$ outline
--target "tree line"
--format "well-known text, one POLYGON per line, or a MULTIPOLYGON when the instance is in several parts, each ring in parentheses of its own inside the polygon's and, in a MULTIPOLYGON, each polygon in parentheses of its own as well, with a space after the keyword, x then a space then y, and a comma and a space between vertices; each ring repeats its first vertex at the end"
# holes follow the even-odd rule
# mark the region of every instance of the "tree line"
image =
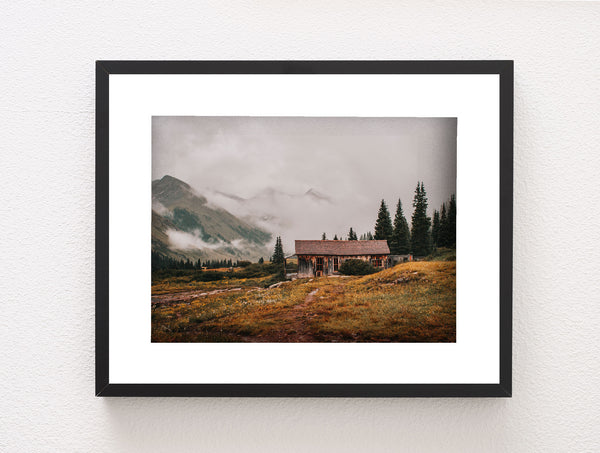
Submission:
MULTIPOLYGON (((359 240, 357 233, 354 231, 352 227, 350 227, 350 229, 347 235, 347 239, 345 240, 359 240)), ((338 237, 336 233, 333 238, 333 240, 343 240, 343 236, 338 237)), ((327 236, 325 232, 322 235, 321 239, 323 240, 327 240, 327 236)), ((361 240, 363 240, 363 236, 361 234, 361 240)))
POLYGON ((432 241, 435 246, 444 247, 454 247, 456 243, 456 202, 455 197, 453 194, 447 203, 442 204, 440 211, 435 210, 434 212, 432 224, 432 241))
POLYGON ((450 199, 441 206, 439 211, 434 209, 433 221, 427 214, 428 204, 427 194, 423 182, 418 182, 416 187, 412 205, 414 209, 412 215, 410 228, 403 212, 401 199, 399 199, 396 208, 396 212, 393 224, 384 199, 381 202, 375 227, 374 239, 387 240, 392 254, 412 254, 416 256, 425 256, 431 253, 434 247, 455 247, 456 239, 456 203, 455 196, 451 195, 450 199))
POLYGON ((191 270, 202 270, 203 268, 210 269, 222 268, 229 267, 227 268, 242 266, 244 262, 242 261, 233 261, 232 259, 214 260, 207 260, 203 261, 199 259, 194 261, 187 259, 177 259, 169 257, 153 251, 151 254, 151 262, 152 270, 170 269, 191 270))
MULTIPOLYGON (((455 247, 456 239, 456 200, 453 194, 447 202, 442 204, 439 210, 434 210, 433 219, 427 216, 428 202, 427 196, 423 182, 419 181, 416 187, 412 205, 414 209, 412 214, 410 228, 404 213, 402 201, 398 200, 393 222, 385 201, 382 199, 380 205, 373 233, 369 232, 360 235, 360 240, 387 240, 391 254, 412 254, 416 256, 425 256, 431 253, 434 247, 455 247)), ((351 226, 346 240, 358 240, 357 234, 351 226)), ((326 233, 323 233, 321 240, 327 240, 326 233)), ((338 240, 337 233, 333 239, 338 240)))

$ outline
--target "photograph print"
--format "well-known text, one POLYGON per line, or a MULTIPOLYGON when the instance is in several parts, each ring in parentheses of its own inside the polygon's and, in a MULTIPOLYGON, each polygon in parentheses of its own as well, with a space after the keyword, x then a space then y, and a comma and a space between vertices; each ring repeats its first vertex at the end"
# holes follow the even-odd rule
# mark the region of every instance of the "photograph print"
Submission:
POLYGON ((456 343, 456 208, 457 118, 367 117, 224 117, 156 116, 152 118, 152 244, 151 339, 153 343, 246 342, 361 342, 456 343))

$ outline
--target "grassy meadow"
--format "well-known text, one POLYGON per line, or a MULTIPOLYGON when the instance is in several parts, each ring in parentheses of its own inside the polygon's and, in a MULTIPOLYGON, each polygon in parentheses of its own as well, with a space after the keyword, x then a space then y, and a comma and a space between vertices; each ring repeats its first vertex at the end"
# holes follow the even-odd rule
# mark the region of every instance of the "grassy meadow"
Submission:
POLYGON ((431 261, 408 262, 367 276, 325 277, 279 282, 270 275, 242 278, 224 272, 222 280, 202 281, 187 273, 153 275, 152 298, 152 342, 456 342, 456 264, 453 256, 447 255, 433 256, 431 261))

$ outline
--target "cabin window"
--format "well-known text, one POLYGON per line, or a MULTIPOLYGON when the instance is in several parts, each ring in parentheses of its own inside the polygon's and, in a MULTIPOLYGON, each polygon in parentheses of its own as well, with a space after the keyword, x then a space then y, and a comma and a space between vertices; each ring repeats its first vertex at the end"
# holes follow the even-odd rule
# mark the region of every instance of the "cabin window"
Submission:
POLYGON ((378 259, 372 259, 371 261, 373 266, 376 267, 382 267, 382 259, 376 258, 378 259))
POLYGON ((336 272, 338 271, 339 263, 339 259, 336 257, 334 257, 333 260, 333 271, 336 272))
POLYGON ((319 272, 319 271, 322 272, 323 270, 323 258, 321 257, 317 257, 316 260, 316 271, 319 272))

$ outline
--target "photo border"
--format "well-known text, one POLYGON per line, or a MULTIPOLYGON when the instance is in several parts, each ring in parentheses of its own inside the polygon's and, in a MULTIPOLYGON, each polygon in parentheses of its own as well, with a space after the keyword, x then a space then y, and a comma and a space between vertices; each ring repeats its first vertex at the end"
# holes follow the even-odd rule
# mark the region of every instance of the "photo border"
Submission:
POLYGON ((476 61, 96 61, 96 285, 96 396, 149 396, 256 397, 510 397, 512 393, 512 251, 513 203, 513 60, 480 60, 476 61), (499 146, 500 187, 499 264, 500 380, 499 384, 114 384, 109 382, 109 156, 109 78, 110 74, 498 74, 500 79, 499 146))

